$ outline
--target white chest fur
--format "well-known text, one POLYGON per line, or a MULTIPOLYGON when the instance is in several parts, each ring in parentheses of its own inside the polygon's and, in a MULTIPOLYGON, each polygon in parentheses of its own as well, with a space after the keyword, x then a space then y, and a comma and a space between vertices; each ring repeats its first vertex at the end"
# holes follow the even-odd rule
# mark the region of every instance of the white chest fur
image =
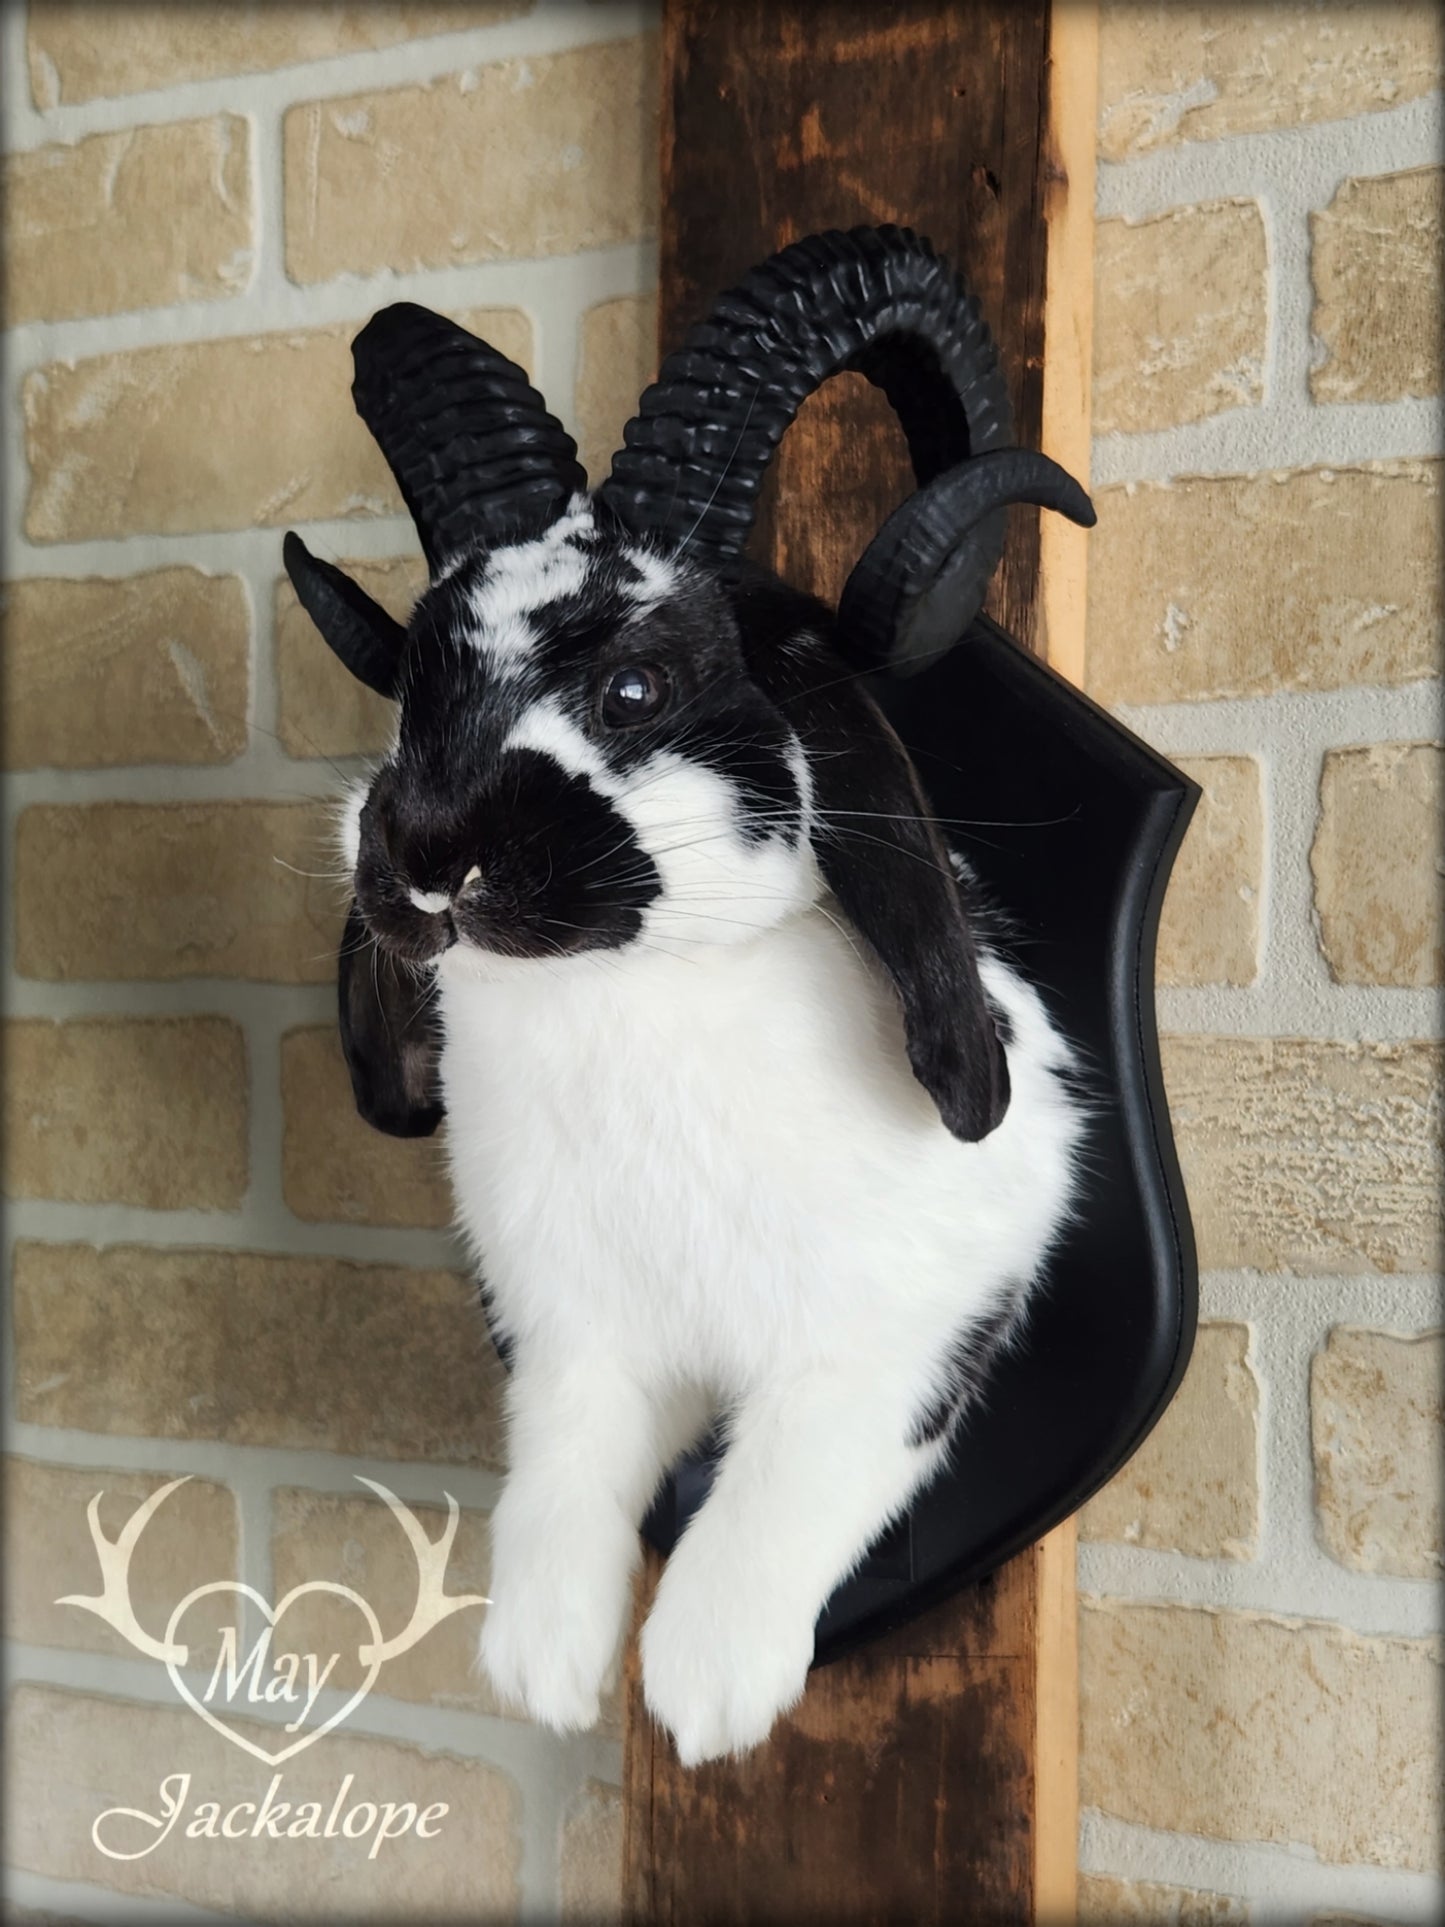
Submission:
POLYGON ((1012 1100, 1003 1124, 979 1145, 955 1141, 909 1070, 894 992, 830 910, 821 906, 743 944, 629 951, 499 966, 453 950, 442 967, 443 1079, 456 1203, 504 1329, 569 1351, 581 1346, 625 1356, 645 1380, 707 1384, 724 1397, 818 1364, 867 1358, 927 1392, 951 1335, 1034 1272, 1066 1209, 1077 1119, 1060 1080, 1067 1056, 1032 990, 998 959, 985 960, 984 983, 1008 1019, 1012 1100))

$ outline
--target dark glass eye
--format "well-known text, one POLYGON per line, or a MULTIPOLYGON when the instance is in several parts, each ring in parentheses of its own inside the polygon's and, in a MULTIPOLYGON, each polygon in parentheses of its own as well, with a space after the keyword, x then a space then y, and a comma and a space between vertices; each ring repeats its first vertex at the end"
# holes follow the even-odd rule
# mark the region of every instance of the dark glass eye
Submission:
POLYGON ((661 712, 672 693, 667 677, 660 669, 649 665, 627 665, 613 673, 605 686, 602 702, 602 719, 610 727, 620 727, 649 720, 661 712))

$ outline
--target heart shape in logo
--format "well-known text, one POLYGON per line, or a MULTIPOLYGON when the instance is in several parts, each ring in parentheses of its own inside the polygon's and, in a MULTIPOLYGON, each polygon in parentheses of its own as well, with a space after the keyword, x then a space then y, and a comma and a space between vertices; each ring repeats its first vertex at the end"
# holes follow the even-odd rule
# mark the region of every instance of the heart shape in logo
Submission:
POLYGON ((371 1691, 382 1665, 382 1635, 377 1617, 366 1600, 347 1586, 320 1580, 297 1584, 273 1607, 256 1589, 243 1582, 224 1580, 197 1587, 178 1603, 171 1615, 166 1634, 166 1647, 181 1651, 176 1638, 178 1623, 192 1604, 209 1595, 228 1593, 251 1599, 273 1631, 289 1607, 304 1596, 317 1593, 336 1596, 359 1610, 370 1633, 369 1647, 357 1647, 358 1660, 369 1650, 371 1658, 363 1681, 337 1711, 297 1739, 277 1749, 266 1748, 237 1731, 190 1689, 174 1657, 166 1658, 167 1671, 178 1694, 210 1727, 263 1762, 275 1766, 295 1755, 343 1722, 371 1691))

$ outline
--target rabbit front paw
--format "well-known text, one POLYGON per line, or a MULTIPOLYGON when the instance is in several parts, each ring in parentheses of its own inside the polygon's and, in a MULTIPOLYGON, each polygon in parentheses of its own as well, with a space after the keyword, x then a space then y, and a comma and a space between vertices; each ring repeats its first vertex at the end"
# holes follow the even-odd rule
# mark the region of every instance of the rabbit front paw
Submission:
POLYGON ((606 1531, 596 1515, 572 1534, 540 1537, 509 1533, 505 1519, 495 1518, 492 1599, 480 1632, 479 1659, 500 1699, 557 1731, 577 1731, 595 1726, 599 1717, 601 1695, 614 1675, 629 1599, 637 1536, 619 1518, 616 1531, 606 1531))
POLYGON ((746 1752, 766 1739, 777 1717, 801 1698, 814 1650, 814 1618, 810 1613, 745 1594, 735 1575, 723 1593, 680 1565, 681 1548, 665 1573, 641 1636, 642 1679, 649 1711, 673 1735, 682 1765, 691 1767, 709 1759, 746 1752))

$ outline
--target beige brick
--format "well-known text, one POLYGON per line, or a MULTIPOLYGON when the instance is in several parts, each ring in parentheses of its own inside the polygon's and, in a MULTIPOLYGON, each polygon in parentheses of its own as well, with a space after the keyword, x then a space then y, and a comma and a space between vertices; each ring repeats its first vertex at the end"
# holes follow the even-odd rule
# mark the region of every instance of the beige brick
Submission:
POLYGON ((22 812, 17 827, 15 869, 18 970, 26 976, 63 981, 236 977, 265 982, 316 983, 332 979, 346 900, 327 805, 211 802, 187 804, 37 805, 22 812))
POLYGON ((284 1117, 283 1184, 286 1203, 296 1215, 309 1221, 436 1227, 451 1223, 453 1212, 441 1138, 401 1142, 370 1127, 358 1114, 335 1025, 292 1031, 282 1039, 281 1071, 284 1117))
POLYGON ((1095 257, 1096 293, 1092 403, 1094 433, 1139 432, 1197 421, 1229 409, 1258 405, 1264 398, 1263 372, 1267 330, 1268 262, 1262 212, 1254 201, 1222 201, 1175 208, 1135 224, 1113 218, 1097 224, 1095 257))
POLYGON ((1121 1818, 1154 1828, 1218 1838, 1278 1842, 1311 1849, 1324 1861, 1433 1869, 1440 1816, 1441 1654, 1437 1641, 1363 1637, 1336 1625, 1186 1607, 1091 1600, 1081 1610, 1081 1801, 1121 1818))
POLYGON ((1123 1923, 1138 1923, 1140 1927, 1211 1927, 1211 1923, 1247 1923, 1251 1917, 1247 1903, 1232 1896, 1174 1888, 1150 1882, 1125 1880, 1108 1876, 1081 1874, 1079 1881, 1078 1927, 1123 1927, 1123 1923))
POLYGON ((1383 401, 1438 394, 1441 388, 1442 216, 1445 212, 1445 169, 1433 166, 1390 176, 1344 181, 1327 209, 1311 216, 1312 266, 1315 296, 1312 324, 1318 359, 1311 372, 1311 393, 1321 401, 1383 401))
POLYGON ((1200 785, 1203 792, 1172 872, 1160 924, 1157 957, 1157 980, 1168 985, 1249 984, 1257 977, 1260 909, 1264 860, 1263 806, 1259 765, 1249 757, 1212 756, 1199 758, 1175 757, 1177 765, 1200 785))
MULTIPOLYGON (((274 1494, 272 1555, 275 1595, 313 1579, 347 1586, 368 1600, 388 1640, 408 1626, 417 1597, 418 1569, 403 1528, 382 1501, 359 1492, 354 1497, 285 1488, 274 1494)), ((416 1646, 388 1662, 375 1690, 404 1700, 495 1715, 501 1710, 485 1674, 476 1665, 478 1635, 485 1608, 477 1605, 455 1613, 428 1632, 416 1646)), ((339 1688, 355 1690, 365 1673, 353 1650, 345 1650, 352 1609, 332 1595, 311 1594, 286 1615, 297 1649, 341 1653, 331 1679, 339 1688)), ((469 1509, 461 1512, 444 1585, 448 1595, 487 1596, 490 1583, 489 1515, 469 1509)), ((408 1502, 408 1508, 436 1543, 448 1519, 444 1506, 408 1502)))
MULTIPOLYGON (((363 318, 334 327, 140 348, 71 363, 55 361, 33 371, 23 383, 26 449, 31 474, 24 527, 39 542, 289 525, 312 518, 398 514, 402 504, 384 462, 351 406, 351 342, 363 318)), ((518 311, 471 311, 460 318, 525 366, 531 358, 531 323, 518 311)))
MULTIPOLYGON (((5 1621, 8 1637, 31 1644, 134 1657, 134 1648, 94 1612, 57 1603, 63 1595, 94 1596, 102 1590, 99 1562, 88 1523, 88 1506, 99 1493, 98 1523, 113 1544, 141 1504, 175 1476, 49 1464, 12 1456, 5 1461, 5 1621)), ((138 1538, 128 1570, 128 1595, 142 1629, 162 1639, 174 1606, 193 1588, 237 1574, 238 1526, 235 1499, 226 1488, 192 1477, 162 1502, 138 1538)), ((236 1618, 211 1615, 209 1638, 188 1623, 186 1632, 193 1661, 214 1662, 219 1649, 219 1628, 236 1618)))
POLYGON ((1435 1043, 1349 1044, 1304 1039, 1174 1035, 1161 1040, 1170 1110, 1203 1267, 1348 1274, 1428 1271, 1434 1267, 1441 1237, 1441 1051, 1435 1043))
POLYGON ((634 240, 656 228, 658 79, 655 38, 650 36, 486 65, 426 85, 295 105, 284 122, 286 265, 292 279, 309 284, 349 272, 405 271, 496 259, 550 256, 634 240))
MULTIPOLYGON (((288 579, 277 582, 275 605, 276 664, 278 687, 278 730, 285 752, 298 759, 377 754, 390 746, 395 730, 396 705, 367 688, 341 665, 297 600, 288 579)), ((405 622, 426 581, 425 565, 419 555, 374 562, 343 558, 338 565, 399 621, 405 622)))
POLYGON ((1326 752, 1322 771, 1319 820, 1310 856, 1320 945, 1336 982, 1426 987, 1445 979, 1445 942, 1442 938, 1440 852, 1445 828, 1445 787, 1442 783, 1442 747, 1436 744, 1398 743, 1326 752))
POLYGON ((254 257, 249 122, 225 113, 214 118, 98 134, 70 146, 56 144, 8 155, 2 164, 5 207, 3 314, 6 324, 115 313, 232 296, 247 286, 254 257))
POLYGON ((451 4, 406 4, 406 0, 301 6, 244 4, 242 0, 213 0, 203 14, 174 0, 129 0, 122 10, 111 0, 29 0, 28 53, 32 98, 39 109, 105 96, 124 95, 385 48, 410 39, 479 29, 525 13, 533 0, 452 0, 451 4))
POLYGON ((502 1373, 484 1333, 474 1288, 450 1273, 209 1249, 20 1244, 14 1266, 16 1414, 24 1422, 135 1436, 205 1439, 399 1459, 496 1464, 501 1450, 495 1400, 502 1373))
POLYGON ((3 1166, 5 1195, 72 1202, 129 1204, 156 1209, 238 1209, 247 1184, 248 1085, 244 1039, 238 1025, 221 1018, 130 1019, 88 1018, 61 1023, 13 1019, 5 1024, 3 1166))
POLYGON ((1114 161, 1170 143, 1317 123, 1398 106, 1438 88, 1445 69, 1440 26, 1433 9, 1407 1, 1345 0, 1323 6, 1316 0, 1258 0, 1251 6, 1220 0, 1204 5, 1178 5, 1169 0, 1107 0, 1100 13, 1100 157, 1114 161))
POLYGON ((1317 1525, 1320 1538, 1334 1559, 1355 1570, 1437 1580, 1445 1563, 1445 1506, 1442 1502, 1441 1468, 1445 1431, 1442 1385, 1445 1381, 1445 1338, 1439 1331, 1413 1336, 1336 1326, 1311 1363, 1311 1410, 1317 1525))
POLYGON ((1081 1511, 1079 1536, 1088 1540, 1110 1540, 1182 1552, 1198 1558, 1253 1558, 1259 1531, 1259 1478, 1258 1455, 1259 1385, 1249 1358, 1249 1329, 1240 1324, 1204 1324, 1199 1328, 1190 1364, 1173 1402, 1149 1437, 1115 1478, 1081 1511))
POLYGON ((1437 674, 1442 611, 1439 462, 1405 462, 1105 488, 1096 496, 1100 524, 1091 538, 1086 668, 1088 692, 1106 704, 1186 701, 1365 684, 1397 684, 1437 674))
POLYGON ((591 1779, 575 1793, 562 1818, 560 1848, 561 1922, 578 1927, 602 1927, 603 1923, 619 1921, 622 1916, 623 1799, 621 1788, 591 1779))
MULTIPOLYGON (((6 1736, 14 1765, 6 1784, 6 1841, 12 1866, 57 1880, 95 1882, 154 1903, 162 1895, 240 1917, 311 1922, 355 1921, 498 1922, 517 1920, 521 1800, 510 1778, 489 1764, 364 1736, 342 1726, 284 1763, 278 1797, 291 1808, 279 1829, 306 1823, 305 1803, 319 1803, 318 1834, 349 1774, 343 1813, 362 1804, 446 1808, 428 1823, 436 1837, 419 1839, 413 1830, 372 1852, 377 1828, 356 1838, 258 1840, 188 1837, 206 1821, 200 1804, 215 1801, 224 1816, 246 1801, 253 1811, 237 1813, 236 1828, 252 1825, 273 1771, 179 1705, 145 1704, 29 1684, 13 1689, 6 1736), (163 1810, 158 1789, 171 1776, 186 1776, 181 1813, 164 1841, 142 1821, 121 1818, 113 1809, 163 1810), (149 1847, 146 1857, 100 1861, 91 1833, 101 1813, 111 1813, 101 1837, 116 1854, 149 1847)), ((278 1745, 278 1727, 237 1719, 235 1729, 259 1745, 278 1745)))
POLYGON ((594 488, 608 475, 612 457, 621 447, 624 426, 636 412, 638 399, 658 370, 657 294, 650 293, 602 302, 582 315, 574 415, 581 458, 594 488))
POLYGON ((123 579, 29 579, 12 581, 0 593, 0 620, 4 636, 3 766, 8 769, 109 767, 153 763, 216 763, 231 760, 245 749, 250 621, 246 589, 238 576, 211 577, 191 568, 169 568, 123 579))

